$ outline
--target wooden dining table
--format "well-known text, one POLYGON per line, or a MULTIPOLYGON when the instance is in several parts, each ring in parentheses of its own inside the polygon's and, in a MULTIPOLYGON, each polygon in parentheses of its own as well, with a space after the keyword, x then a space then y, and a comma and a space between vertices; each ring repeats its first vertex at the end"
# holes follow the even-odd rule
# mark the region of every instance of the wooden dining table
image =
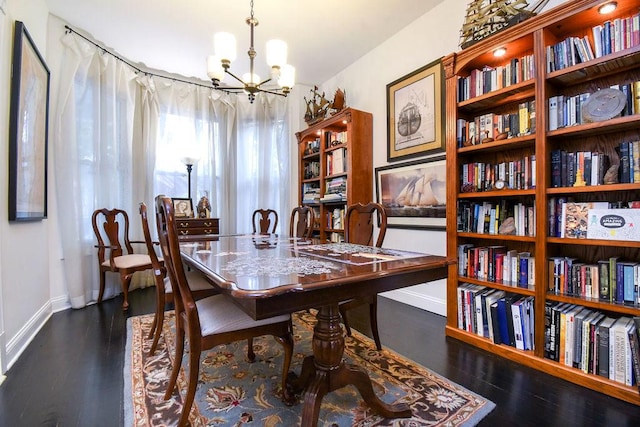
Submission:
POLYGON ((345 342, 338 306, 339 302, 445 278, 447 274, 447 268, 453 261, 442 256, 344 243, 327 243, 284 236, 251 234, 223 236, 194 236, 188 240, 182 240, 180 246, 183 260, 193 268, 200 270, 220 292, 227 295, 255 320, 312 308, 317 309, 312 345, 313 353, 305 358, 300 374, 290 373, 287 378, 287 390, 283 390, 288 405, 297 402, 296 395, 302 394, 302 426, 316 426, 323 396, 332 391, 353 383, 368 406, 386 418, 404 418, 412 416, 407 404, 390 405, 377 398, 368 374, 358 366, 344 364, 343 357, 345 342))

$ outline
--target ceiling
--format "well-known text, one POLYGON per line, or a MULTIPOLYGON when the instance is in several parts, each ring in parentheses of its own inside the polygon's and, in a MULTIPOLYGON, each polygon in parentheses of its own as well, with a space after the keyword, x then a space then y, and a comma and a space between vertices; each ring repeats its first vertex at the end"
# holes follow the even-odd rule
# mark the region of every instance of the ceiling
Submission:
MULTIPOLYGON (((231 71, 240 76, 249 70, 247 51, 250 45, 249 28, 245 21, 250 14, 249 1, 225 0, 46 0, 50 12, 68 22, 74 29, 83 30, 104 46, 133 62, 143 64, 153 69, 206 80, 206 57, 213 53, 213 33, 220 31, 232 32, 237 38, 238 58, 231 66, 231 71)), ((336 74, 391 36, 444 0, 255 0, 254 15, 260 22, 255 31, 256 73, 264 79, 269 73, 264 57, 265 42, 275 37, 287 42, 289 49, 289 63, 296 67, 296 82, 310 85, 320 84, 336 74)), ((223 83, 234 83, 228 76, 223 83)))

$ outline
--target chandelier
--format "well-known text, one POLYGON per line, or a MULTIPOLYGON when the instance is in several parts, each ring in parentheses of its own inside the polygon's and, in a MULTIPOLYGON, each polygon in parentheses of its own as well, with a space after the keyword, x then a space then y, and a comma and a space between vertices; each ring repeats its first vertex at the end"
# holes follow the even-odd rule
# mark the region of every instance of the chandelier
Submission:
POLYGON ((256 53, 254 46, 254 30, 259 21, 254 17, 253 0, 250 1, 251 14, 245 21, 250 27, 250 47, 248 53, 250 64, 249 73, 243 74, 242 80, 230 71, 231 62, 236 59, 236 39, 232 34, 223 32, 214 34, 214 55, 207 57, 207 73, 215 89, 227 92, 237 92, 242 91, 246 92, 251 103, 255 100, 256 93, 261 92, 274 94, 286 97, 294 85, 295 77, 295 68, 286 63, 287 55, 287 46, 285 42, 280 40, 271 40, 266 43, 266 60, 271 69, 271 77, 263 81, 254 72, 254 60, 256 53), (242 85, 240 86, 222 86, 221 83, 226 73, 242 85), (273 79, 277 80, 279 88, 266 88, 262 86, 273 79))

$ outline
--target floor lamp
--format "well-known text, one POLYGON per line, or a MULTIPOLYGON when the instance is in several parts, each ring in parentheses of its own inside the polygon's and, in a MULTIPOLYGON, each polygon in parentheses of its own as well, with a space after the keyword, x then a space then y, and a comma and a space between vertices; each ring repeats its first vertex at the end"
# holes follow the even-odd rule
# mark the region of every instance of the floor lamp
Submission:
POLYGON ((198 162, 199 158, 195 157, 184 157, 180 160, 186 165, 187 169, 188 179, 188 197, 191 201, 191 174, 194 163, 195 164, 198 162))

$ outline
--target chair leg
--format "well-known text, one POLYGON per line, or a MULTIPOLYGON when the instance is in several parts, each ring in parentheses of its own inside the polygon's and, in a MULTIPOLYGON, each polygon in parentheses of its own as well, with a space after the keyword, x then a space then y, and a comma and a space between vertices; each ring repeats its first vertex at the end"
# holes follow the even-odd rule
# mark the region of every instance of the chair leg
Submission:
POLYGON ((189 337, 189 374, 187 390, 183 403, 182 413, 178 425, 181 426, 186 426, 188 423, 188 417, 193 403, 198 382, 198 377, 199 373, 201 349, 198 341, 193 337, 189 337))
POLYGON ((128 298, 129 287, 133 274, 127 274, 129 275, 125 275, 121 276, 121 280, 123 295, 123 300, 124 298, 122 310, 127 311, 129 307, 128 298))
POLYGON ((373 337, 378 351, 382 350, 381 342, 379 336, 377 320, 377 299, 374 295, 373 300, 369 303, 370 319, 370 324, 373 337))
POLYGON ((97 303, 101 303, 102 301, 105 289, 105 278, 106 272, 103 270, 101 270, 100 273, 100 287, 98 299, 97 303))
POLYGON ((255 353, 253 349, 253 338, 248 338, 247 343, 248 347, 247 352, 247 357, 249 361, 249 362, 253 363, 255 360, 255 353))
POLYGON ((148 339, 154 338, 149 355, 154 355, 160 336, 163 331, 163 326, 165 311, 165 306, 166 298, 164 284, 164 280, 160 276, 156 276, 156 311, 151 329, 149 334, 148 339))
POLYGON ((180 314, 176 313, 176 329, 175 356, 174 360, 171 374, 164 398, 166 400, 170 399, 176 384, 184 353, 185 333, 183 329, 180 325, 180 320, 179 315, 180 314))

